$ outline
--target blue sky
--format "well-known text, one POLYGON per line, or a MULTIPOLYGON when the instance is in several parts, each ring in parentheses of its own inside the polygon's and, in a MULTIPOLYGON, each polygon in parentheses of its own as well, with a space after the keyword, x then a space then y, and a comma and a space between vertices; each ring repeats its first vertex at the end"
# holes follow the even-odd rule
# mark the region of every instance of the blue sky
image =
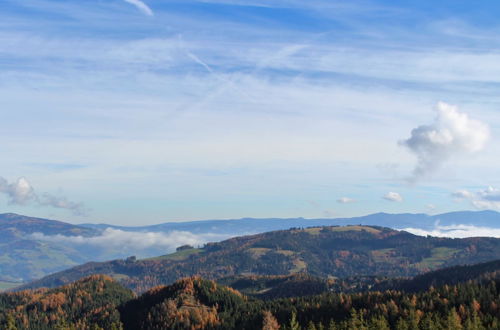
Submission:
POLYGON ((1 116, 0 212, 14 212, 75 222, 103 222, 128 225, 199 219, 254 217, 336 217, 360 215, 375 212, 442 212, 466 209, 497 209, 500 205, 498 166, 500 159, 499 129, 500 81, 500 4, 495 1, 325 1, 221 0, 189 1, 137 0, 31 1, 1 0, 0 5, 0 108, 1 116))

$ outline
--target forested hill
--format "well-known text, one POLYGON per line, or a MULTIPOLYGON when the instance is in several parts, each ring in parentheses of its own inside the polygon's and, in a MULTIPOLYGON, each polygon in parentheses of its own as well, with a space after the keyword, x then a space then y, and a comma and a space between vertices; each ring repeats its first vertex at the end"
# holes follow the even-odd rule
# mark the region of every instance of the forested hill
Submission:
POLYGON ((415 293, 409 293, 395 289, 380 291, 349 294, 328 291, 321 294, 277 299, 263 300, 248 297, 235 290, 198 277, 182 279, 169 286, 155 287, 137 298, 129 291, 108 277, 93 276, 56 289, 0 294, 0 329, 80 329, 84 330, 123 329, 127 330, 156 329, 263 329, 271 330, 286 329, 370 330, 409 329, 499 329, 500 281, 498 272, 485 272, 466 282, 453 285, 448 284, 415 293))
POLYGON ((105 276, 95 275, 64 286, 52 289, 40 289, 32 291, 26 291, 0 294, 0 329, 35 329, 39 330, 60 329, 104 329, 117 330, 121 328, 120 317, 118 306, 134 298, 134 294, 130 290, 125 288, 109 277, 105 276))
POLYGON ((347 226, 345 227, 320 227, 269 232, 257 235, 239 237, 216 243, 210 243, 200 249, 185 248, 173 254, 145 260, 126 259, 100 263, 90 263, 48 276, 22 288, 51 287, 62 285, 88 275, 97 274, 106 274, 118 279, 121 283, 137 292, 142 292, 154 286, 169 284, 180 278, 195 275, 210 279, 214 279, 237 275, 284 275, 302 272, 321 277, 378 276, 410 276, 423 273, 430 270, 461 264, 470 264, 497 259, 500 254, 500 239, 492 238, 478 238, 454 239, 416 236, 408 233, 380 227, 362 226, 347 226))

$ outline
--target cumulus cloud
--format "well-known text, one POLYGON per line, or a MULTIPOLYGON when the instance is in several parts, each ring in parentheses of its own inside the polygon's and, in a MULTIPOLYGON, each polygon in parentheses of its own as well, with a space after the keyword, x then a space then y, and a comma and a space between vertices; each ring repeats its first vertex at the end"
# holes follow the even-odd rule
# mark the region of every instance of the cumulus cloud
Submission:
POLYGON ((460 225, 441 226, 437 223, 433 230, 428 230, 416 228, 405 228, 401 230, 403 230, 419 236, 427 236, 427 235, 439 237, 459 238, 474 237, 493 237, 500 238, 500 229, 498 228, 481 227, 470 225, 458 224, 460 225))
POLYGON ((348 197, 342 197, 338 199, 337 202, 341 204, 345 204, 352 203, 356 202, 356 200, 348 197))
POLYGON ((126 2, 133 5, 140 10, 140 11, 149 16, 153 16, 154 14, 150 7, 148 6, 143 2, 139 0, 123 0, 126 2))
POLYGON ((206 233, 196 234, 186 231, 158 232, 133 232, 110 228, 106 228, 100 235, 89 237, 79 236, 51 235, 45 235, 41 233, 33 233, 28 237, 35 240, 64 244, 66 246, 86 247, 104 249, 107 251, 113 251, 117 257, 122 257, 132 255, 152 256, 163 253, 168 253, 174 251, 176 247, 187 244, 194 246, 201 245, 208 242, 219 241, 235 235, 206 233))
POLYGON ((43 193, 39 196, 29 181, 24 177, 20 177, 14 182, 10 183, 4 178, 0 176, 0 192, 6 195, 10 204, 15 205, 26 205, 31 204, 45 206, 70 210, 74 215, 86 215, 88 211, 83 204, 70 201, 65 197, 55 196, 48 193, 43 193))
POLYGON ((412 130, 410 138, 400 141, 400 145, 407 147, 411 152, 417 156, 417 164, 409 181, 414 182, 433 173, 437 169, 445 162, 452 157, 473 153, 482 150, 489 138, 489 129, 487 125, 477 120, 472 119, 466 114, 458 111, 457 107, 447 104, 443 102, 439 102, 436 107, 437 115, 433 123, 428 125, 422 125, 412 130))
POLYGON ((394 192, 389 192, 382 197, 382 198, 389 201, 394 202, 401 202, 403 201, 403 197, 398 193, 394 192))
POLYGON ((10 204, 14 204, 23 205, 27 204, 32 201, 37 200, 37 197, 35 193, 33 188, 26 178, 22 177, 18 178, 15 182, 10 183, 4 178, 0 176, 0 192, 1 192, 7 195, 10 204))
POLYGON ((468 200, 475 208, 483 210, 486 209, 500 209, 500 190, 491 186, 490 186, 485 189, 474 193, 467 190, 460 190, 452 193, 452 197, 458 200, 468 200))

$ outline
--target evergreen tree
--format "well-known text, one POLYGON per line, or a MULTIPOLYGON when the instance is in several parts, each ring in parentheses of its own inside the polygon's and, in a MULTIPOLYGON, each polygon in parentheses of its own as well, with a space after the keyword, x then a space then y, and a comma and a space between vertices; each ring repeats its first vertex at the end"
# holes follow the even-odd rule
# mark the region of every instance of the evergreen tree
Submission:
POLYGON ((270 311, 264 311, 263 314, 263 323, 262 330, 278 330, 280 327, 279 323, 270 311))
POLYGON ((452 308, 448 315, 446 319, 446 329, 453 330, 458 330, 462 329, 461 319, 455 309, 456 308, 452 308))
POLYGON ((382 316, 377 316, 379 317, 374 317, 370 319, 370 321, 368 325, 369 330, 390 330, 390 327, 388 322, 386 318, 382 316))
POLYGON ((317 329, 313 321, 311 321, 313 320, 309 321, 307 328, 307 330, 317 330, 317 329))
POLYGON ((7 330, 17 330, 16 324, 14 316, 10 313, 8 313, 6 317, 6 321, 5 328, 7 330))
POLYGON ((292 312, 289 325, 289 329, 292 330, 301 330, 301 327, 296 318, 296 313, 294 312, 292 312))

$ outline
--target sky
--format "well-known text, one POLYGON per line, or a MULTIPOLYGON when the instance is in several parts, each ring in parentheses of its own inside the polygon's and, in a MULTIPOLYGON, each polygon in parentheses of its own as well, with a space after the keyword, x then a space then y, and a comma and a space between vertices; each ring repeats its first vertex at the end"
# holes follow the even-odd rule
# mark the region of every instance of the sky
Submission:
POLYGON ((454 210, 500 209, 500 181, 497 168, 500 161, 500 29, 498 1, 395 1, 161 0, 0 0, 0 156, 0 213, 11 212, 78 223, 93 222, 128 225, 207 219, 287 217, 325 218, 354 216, 377 212, 443 213, 454 210))

